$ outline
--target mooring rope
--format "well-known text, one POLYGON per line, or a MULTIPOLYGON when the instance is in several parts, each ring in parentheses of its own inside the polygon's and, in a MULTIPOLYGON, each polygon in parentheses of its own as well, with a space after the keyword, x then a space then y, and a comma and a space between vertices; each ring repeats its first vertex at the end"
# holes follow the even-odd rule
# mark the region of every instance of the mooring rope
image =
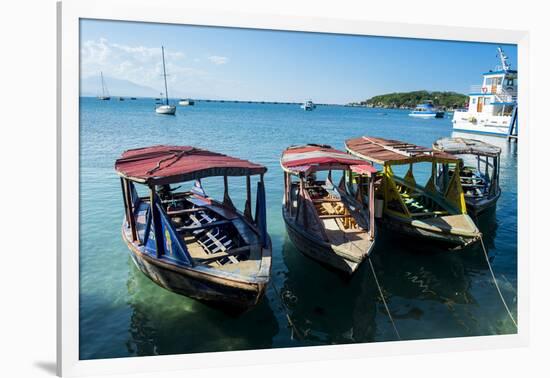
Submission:
POLYGON ((279 299, 281 305, 286 316, 287 321, 291 328, 294 334, 295 332, 298 337, 298 339, 303 339, 301 332, 294 323, 291 318, 289 312, 290 312, 283 299, 282 296, 276 287, 272 280, 270 280, 271 287, 272 287, 276 295, 279 299))
MULTIPOLYGON (((386 300, 379 282, 371 259, 369 255, 367 255, 367 258, 378 290, 386 311, 388 315, 394 331, 398 339, 398 340, 402 340, 400 335, 398 331, 386 300)), ((351 240, 348 239, 350 243, 356 247, 357 248, 359 248, 359 246, 351 240)))
POLYGON ((487 251, 484 244, 483 239, 480 239, 482 248, 486 261, 488 265, 489 269, 491 275, 495 286, 502 302, 511 320, 517 329, 518 328, 517 323, 512 314, 505 300, 497 282, 496 278, 490 263, 487 251))
POLYGON ((370 257, 367 257, 375 281, 381 298, 386 310, 390 320, 395 333, 398 339, 401 340, 401 338, 389 309, 384 295, 376 274, 372 261, 370 257))

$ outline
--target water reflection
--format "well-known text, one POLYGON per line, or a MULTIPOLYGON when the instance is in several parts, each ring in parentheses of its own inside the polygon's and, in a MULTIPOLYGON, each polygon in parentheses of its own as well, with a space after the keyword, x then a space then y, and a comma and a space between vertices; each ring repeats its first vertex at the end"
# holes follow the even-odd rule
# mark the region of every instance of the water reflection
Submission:
MULTIPOLYGON (((487 334, 487 322, 476 309, 483 313, 483 308, 491 303, 479 302, 473 294, 474 289, 473 280, 488 267, 472 256, 480 256, 476 248, 460 253, 445 251, 436 252, 411 249, 410 244, 402 246, 403 240, 379 239, 372 255, 373 265, 397 328, 403 339, 449 337, 487 334)), ((386 312, 379 298, 379 293, 367 260, 351 278, 347 279, 309 259, 298 252, 287 238, 283 246, 283 258, 288 269, 281 293, 295 330, 294 335, 302 344, 307 345, 395 340, 396 336, 386 312)))
MULTIPOLYGON (((498 225, 495 208, 492 208, 481 214, 477 217, 474 220, 482 234, 483 242, 489 256, 491 262, 495 256, 491 256, 491 252, 496 248, 495 241, 498 229, 498 225)), ((479 243, 475 248, 464 255, 464 258, 474 267, 478 266, 478 268, 484 270, 488 268, 481 245, 479 243)))
POLYGON ((378 293, 370 276, 366 270, 362 268, 355 273, 351 278, 344 277, 336 272, 329 270, 301 254, 290 241, 287 237, 283 245, 283 258, 288 269, 281 292, 282 299, 289 311, 289 315, 295 327, 295 336, 307 345, 359 342, 368 342, 378 340, 376 326, 377 309, 378 303, 377 299, 378 293))
POLYGON ((131 310, 128 339, 126 345, 129 354, 138 356, 206 352, 268 348, 272 346, 272 339, 279 331, 278 323, 266 298, 250 311, 237 317, 229 315, 192 299, 172 293, 159 287, 151 281, 136 268, 132 261, 128 257, 128 277, 127 284, 128 294, 127 303, 131 310))

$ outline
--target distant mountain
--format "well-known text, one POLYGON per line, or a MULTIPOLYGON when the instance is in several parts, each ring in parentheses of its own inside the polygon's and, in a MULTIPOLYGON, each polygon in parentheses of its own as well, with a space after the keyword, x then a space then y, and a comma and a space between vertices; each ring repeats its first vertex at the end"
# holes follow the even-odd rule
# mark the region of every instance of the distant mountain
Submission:
MULTIPOLYGON (((160 91, 147 86, 140 85, 130 81, 121 79, 117 79, 110 77, 105 77, 105 83, 111 96, 136 97, 158 97, 160 92, 160 91)), ((82 78, 80 84, 80 96, 98 96, 101 92, 101 83, 99 77, 93 77, 82 78)))
MULTIPOLYGON (((118 79, 111 77, 105 76, 104 80, 110 95, 114 97, 147 97, 152 98, 161 97, 162 90, 138 84, 128 80, 118 79)), ((98 74, 97 78, 93 76, 81 79, 80 88, 80 96, 90 97, 94 97, 101 94, 101 82, 98 74)), ((214 100, 222 99, 222 97, 203 92, 187 91, 184 94, 178 87, 173 88, 169 86, 169 93, 171 98, 194 98, 192 99, 208 98, 214 100)), ((163 86, 162 82, 159 82, 159 88, 163 86)))

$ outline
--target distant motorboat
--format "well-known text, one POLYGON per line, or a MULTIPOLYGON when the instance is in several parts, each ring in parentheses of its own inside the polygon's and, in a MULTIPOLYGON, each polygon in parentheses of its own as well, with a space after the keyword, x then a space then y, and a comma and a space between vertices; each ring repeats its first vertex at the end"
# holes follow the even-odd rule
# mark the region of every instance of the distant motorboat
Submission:
POLYGON ((103 74, 101 71, 100 74, 101 80, 102 94, 97 96, 98 99, 101 100, 106 101, 110 100, 111 97, 110 96, 108 90, 104 81, 103 74))
POLYGON ((164 104, 161 104, 157 106, 155 110, 157 114, 170 115, 175 115, 176 111, 176 106, 174 105, 170 105, 169 102, 167 85, 166 74, 165 61, 164 52, 164 48, 163 46, 161 47, 162 53, 163 73, 165 89, 165 100, 164 104))
POLYGON ((188 99, 180 99, 179 103, 177 103, 181 106, 194 106, 195 103, 194 100, 188 99))
POLYGON ((301 105, 301 108, 306 111, 311 111, 315 109, 316 107, 316 105, 310 100, 307 101, 301 105))
POLYGON ((131 97, 130 100, 137 100, 137 98, 135 97, 131 97))
POLYGON ((427 101, 417 105, 415 109, 408 115, 412 117, 425 118, 443 118, 445 113, 439 110, 435 107, 431 101, 427 101))
POLYGON ((123 101, 126 100, 122 97, 119 97, 118 99, 119 101, 123 101))

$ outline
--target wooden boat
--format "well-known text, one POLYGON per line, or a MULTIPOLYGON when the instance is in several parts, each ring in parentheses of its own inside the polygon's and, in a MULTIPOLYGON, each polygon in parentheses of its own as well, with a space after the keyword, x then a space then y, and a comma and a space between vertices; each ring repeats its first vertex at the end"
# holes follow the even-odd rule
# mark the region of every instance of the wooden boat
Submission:
POLYGON ((481 235, 476 225, 468 215, 459 175, 456 169, 461 161, 453 155, 408 143, 394 140, 364 136, 358 138, 350 139, 345 142, 347 151, 353 155, 381 166, 380 181, 375 184, 375 194, 380 206, 377 217, 383 227, 403 234, 437 242, 453 249, 459 249, 478 241, 481 235), (428 163, 431 167, 431 173, 425 185, 418 184, 414 174, 414 166, 422 163, 428 163), (442 187, 437 181, 438 165, 446 166, 449 171, 455 169, 455 172, 442 187), (408 171, 401 177, 393 173, 395 169, 404 170, 408 165, 408 171))
POLYGON ((282 211, 288 235, 298 250, 310 257, 328 266, 349 274, 354 272, 371 251, 374 245, 375 230, 374 221, 374 193, 372 176, 376 171, 373 166, 329 146, 308 144, 309 145, 289 147, 282 154, 281 165, 285 173, 285 187, 282 211), (332 180, 333 171, 338 173, 342 176, 338 186, 333 185, 332 180), (328 173, 326 180, 321 180, 316 176, 321 172, 328 173))
MULTIPOLYGON (((499 186, 500 160, 501 149, 491 144, 478 140, 454 137, 456 138, 442 138, 433 143, 434 149, 455 155, 461 159, 460 170, 460 180, 464 193, 466 205, 469 213, 474 216, 477 216, 486 210, 494 208, 501 194, 501 190, 499 186)), ((443 184, 454 175, 454 170, 446 170, 444 165, 439 170, 438 180, 443 184)))
POLYGON ((212 304, 243 310, 257 304, 264 293, 270 277, 271 257, 271 241, 267 232, 264 182, 263 177, 267 169, 262 165, 189 146, 167 146, 161 145, 125 151, 115 164, 115 169, 120 177, 124 200, 125 218, 122 227, 122 237, 129 247, 133 261, 142 272, 160 286, 177 293, 212 304), (229 195, 227 176, 244 176, 246 180, 246 200, 243 212, 236 209, 229 195), (223 200, 216 200, 206 195, 199 180, 212 176, 222 177, 224 184, 223 200), (251 176, 258 176, 254 217, 252 211, 251 176), (183 191, 170 185, 194 181, 191 190, 183 191), (139 195, 136 186, 146 187, 150 193, 146 196, 139 195))

